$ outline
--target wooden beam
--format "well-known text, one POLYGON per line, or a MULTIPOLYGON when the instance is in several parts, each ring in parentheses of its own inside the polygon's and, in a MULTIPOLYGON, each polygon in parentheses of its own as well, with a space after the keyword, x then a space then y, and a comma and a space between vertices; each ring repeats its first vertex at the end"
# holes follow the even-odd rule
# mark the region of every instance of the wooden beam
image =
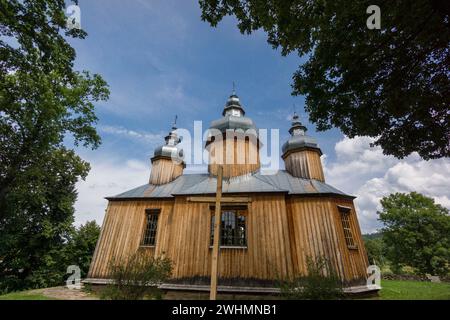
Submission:
POLYGON ((221 210, 222 185, 223 175, 223 166, 219 165, 218 169, 217 184, 217 188, 215 206, 214 232, 213 239, 212 263, 211 270, 211 279, 210 300, 216 300, 217 294, 218 271, 219 253, 220 248, 219 244, 220 240, 221 210))
MULTIPOLYGON (((252 201, 250 197, 222 197, 221 200, 222 203, 247 203, 252 201)), ((216 197, 210 197, 201 196, 197 197, 187 197, 187 201, 194 202, 214 203, 216 202, 216 197)))

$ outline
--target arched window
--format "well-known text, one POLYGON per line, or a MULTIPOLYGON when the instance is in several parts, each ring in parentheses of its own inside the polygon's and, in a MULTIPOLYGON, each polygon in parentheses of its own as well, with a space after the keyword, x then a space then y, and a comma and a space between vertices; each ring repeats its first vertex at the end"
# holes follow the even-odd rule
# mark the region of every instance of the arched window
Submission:
MULTIPOLYGON (((244 210, 235 210, 225 209, 222 210, 221 219, 220 246, 227 247, 247 247, 246 232, 246 215, 244 214, 244 210)), ((214 225, 214 215, 211 216, 210 241, 210 245, 213 245, 214 225)))

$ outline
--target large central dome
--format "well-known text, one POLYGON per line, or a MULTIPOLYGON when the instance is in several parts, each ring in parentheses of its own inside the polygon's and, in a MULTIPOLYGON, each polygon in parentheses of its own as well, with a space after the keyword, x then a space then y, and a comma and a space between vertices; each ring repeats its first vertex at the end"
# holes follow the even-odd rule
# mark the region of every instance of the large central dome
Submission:
POLYGON ((222 112, 223 117, 217 120, 212 121, 209 129, 217 129, 223 132, 229 129, 235 130, 237 129, 241 129, 245 131, 249 129, 253 129, 256 133, 256 127, 252 119, 245 116, 245 111, 241 103, 239 98, 234 91, 229 97, 224 107, 223 114, 222 112))

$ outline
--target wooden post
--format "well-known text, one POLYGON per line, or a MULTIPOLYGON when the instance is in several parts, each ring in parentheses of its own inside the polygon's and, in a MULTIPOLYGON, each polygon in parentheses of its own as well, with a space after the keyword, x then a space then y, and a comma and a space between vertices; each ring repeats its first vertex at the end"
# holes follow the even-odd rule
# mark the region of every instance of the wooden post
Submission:
POLYGON ((217 294, 218 270, 219 255, 220 245, 220 236, 221 214, 221 204, 222 190, 223 170, 223 166, 219 164, 218 168, 216 197, 215 208, 214 230, 213 241, 212 261, 211 270, 211 279, 210 300, 216 300, 217 294))

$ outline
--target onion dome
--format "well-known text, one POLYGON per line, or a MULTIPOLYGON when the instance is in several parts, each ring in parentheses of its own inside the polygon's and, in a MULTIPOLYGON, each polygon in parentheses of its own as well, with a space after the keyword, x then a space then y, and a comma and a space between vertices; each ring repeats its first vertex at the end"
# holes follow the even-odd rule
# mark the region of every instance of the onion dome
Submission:
POLYGON ((240 117, 245 115, 245 112, 243 108, 240 103, 239 97, 236 94, 234 90, 233 91, 233 92, 228 99, 225 105, 222 115, 225 116, 227 115, 240 117))
POLYGON ((253 129, 256 133, 256 127, 252 119, 245 117, 245 111, 242 106, 239 98, 233 89, 232 93, 229 97, 224 107, 223 114, 222 112, 223 117, 217 120, 212 121, 210 129, 217 129, 223 132, 229 129, 235 130, 236 129, 241 129, 245 131, 249 129, 253 129))
POLYGON ((283 144, 282 149, 283 155, 286 155, 288 152, 299 149, 316 149, 321 155, 322 153, 319 147, 315 138, 306 135, 307 128, 300 122, 298 114, 294 112, 291 128, 288 130, 291 135, 288 141, 283 144))
POLYGON ((175 161, 180 163, 183 162, 184 153, 181 147, 180 149, 179 143, 181 142, 181 138, 177 134, 176 129, 177 131, 176 123, 177 117, 176 117, 173 125, 170 132, 165 138, 165 144, 156 148, 153 155, 152 162, 157 159, 162 157, 163 158, 170 158, 175 161))

